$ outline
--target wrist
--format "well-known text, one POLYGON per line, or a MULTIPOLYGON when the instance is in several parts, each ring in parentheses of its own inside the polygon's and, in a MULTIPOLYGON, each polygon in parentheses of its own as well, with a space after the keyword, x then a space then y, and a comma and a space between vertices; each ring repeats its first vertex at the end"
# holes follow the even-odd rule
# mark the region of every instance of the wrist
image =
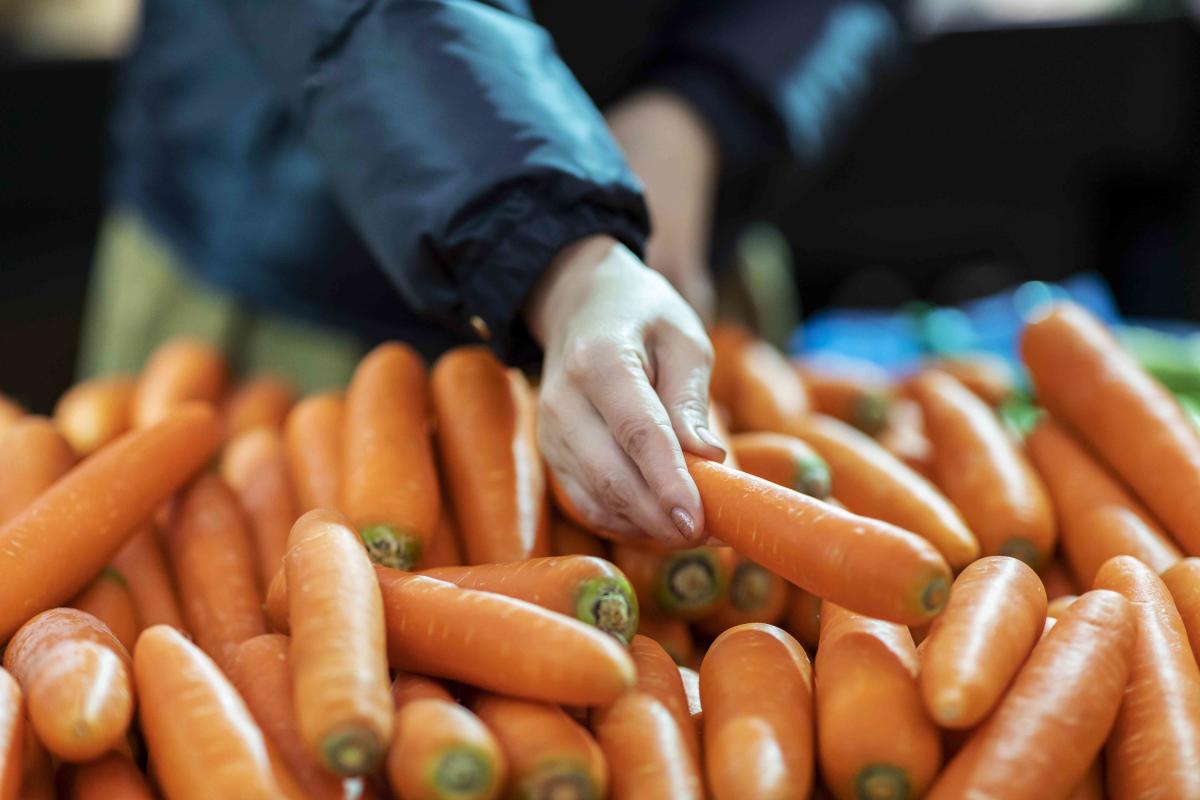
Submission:
POLYGON ((544 348, 564 319, 568 319, 586 298, 594 275, 613 249, 621 246, 613 237, 606 235, 592 235, 579 240, 565 247, 557 253, 535 285, 524 307, 525 322, 536 341, 544 348))

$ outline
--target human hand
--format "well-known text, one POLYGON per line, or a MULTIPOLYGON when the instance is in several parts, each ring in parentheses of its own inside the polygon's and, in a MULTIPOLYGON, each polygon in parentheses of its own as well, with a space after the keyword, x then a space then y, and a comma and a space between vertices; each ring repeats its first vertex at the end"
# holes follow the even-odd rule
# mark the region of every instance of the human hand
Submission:
POLYGON ((629 250, 605 235, 579 241, 563 250, 540 281, 525 308, 526 323, 545 350, 539 405, 538 438, 545 461, 578 511, 594 526, 625 535, 645 534, 669 546, 697 545, 703 538, 704 517, 699 495, 686 467, 681 448, 705 457, 722 458, 724 448, 707 426, 712 349, 699 318, 659 274, 647 268, 629 250))

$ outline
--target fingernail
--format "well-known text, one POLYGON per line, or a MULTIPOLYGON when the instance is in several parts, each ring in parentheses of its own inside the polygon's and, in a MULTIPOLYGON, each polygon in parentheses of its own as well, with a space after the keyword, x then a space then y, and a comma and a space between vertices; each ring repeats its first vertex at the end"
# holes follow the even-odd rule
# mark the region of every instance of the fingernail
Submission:
POLYGON ((696 530, 694 518, 687 511, 680 507, 675 507, 670 514, 671 519, 676 528, 686 541, 691 541, 695 536, 696 530))
POLYGON ((727 450, 725 446, 707 426, 697 426, 695 429, 696 435, 704 442, 710 446, 719 449, 724 453, 727 450))

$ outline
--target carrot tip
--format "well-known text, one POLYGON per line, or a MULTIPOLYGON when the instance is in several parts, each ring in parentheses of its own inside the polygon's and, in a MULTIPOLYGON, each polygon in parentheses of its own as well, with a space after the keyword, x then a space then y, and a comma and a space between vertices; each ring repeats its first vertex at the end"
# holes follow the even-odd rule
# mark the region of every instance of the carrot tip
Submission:
POLYGON ((940 726, 951 728, 959 727, 958 724, 962 717, 964 700, 963 693, 960 689, 952 688, 946 688, 938 692, 930 705, 930 712, 940 726))
POLYGON ((822 500, 829 497, 831 490, 831 478, 828 466, 824 460, 815 455, 796 459, 793 478, 793 488, 800 493, 822 500))
POLYGON ((456 747, 440 756, 436 764, 433 775, 433 784, 438 796, 463 800, 484 796, 491 787, 493 780, 493 771, 489 759, 476 748, 456 747))
POLYGON ((928 582, 922 594, 921 601, 923 610, 932 616, 940 612, 948 602, 950 591, 950 581, 946 576, 938 575, 928 582))
POLYGON ((870 436, 874 436, 886 428, 890 397, 884 392, 873 392, 862 396, 857 401, 853 414, 854 426, 870 436))
POLYGON ((754 612, 761 608, 769 598, 772 586, 772 574, 760 566, 751 562, 741 562, 735 569, 729 583, 729 599, 734 608, 743 612, 754 612))
POLYGON ((1006 541, 1000 548, 1000 555, 1009 556, 1021 560, 1036 570, 1040 568, 1042 559, 1041 555, 1033 543, 1026 539, 1019 537, 1015 537, 1006 541))
POLYGON ((599 795, 594 784, 586 772, 573 764, 561 763, 545 764, 524 782, 524 791, 519 796, 533 800, 598 800, 599 795))
POLYGON ((854 787, 856 800, 906 800, 910 795, 909 781, 905 771, 894 766, 883 764, 873 764, 865 767, 856 775, 854 787))
POLYGON ((366 775, 375 771, 381 761, 383 749, 380 739, 373 731, 360 726, 350 726, 325 736, 321 750, 324 762, 328 769, 339 775, 348 776, 366 775))
POLYGON ((628 644, 638 629, 639 613, 636 595, 627 581, 622 578, 601 577, 590 579, 584 583, 576 605, 576 616, 582 621, 592 625, 616 638, 624 644, 628 644))
POLYGON ((695 549, 675 554, 668 558, 663 568, 664 577, 659 592, 659 599, 666 610, 688 611, 704 607, 715 601, 724 590, 724 581, 714 553, 705 549, 695 549))
POLYGON ((379 565, 406 571, 411 569, 421 556, 421 541, 409 533, 400 531, 396 526, 384 522, 364 526, 360 534, 372 562, 379 565))

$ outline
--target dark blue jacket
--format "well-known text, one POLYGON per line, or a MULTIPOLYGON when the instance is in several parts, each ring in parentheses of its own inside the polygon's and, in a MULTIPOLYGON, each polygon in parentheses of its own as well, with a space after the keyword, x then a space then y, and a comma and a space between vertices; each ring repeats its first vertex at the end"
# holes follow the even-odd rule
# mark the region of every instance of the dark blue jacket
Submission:
MULTIPOLYGON (((629 171, 594 102, 561 58, 550 33, 534 22, 526 3, 450 0, 145 0, 140 36, 123 69, 114 119, 110 201, 140 214, 202 277, 251 303, 350 328, 370 339, 405 337, 430 354, 490 330, 490 343, 504 357, 520 361, 535 352, 518 314, 524 298, 555 252, 584 235, 608 232, 639 252, 650 229, 638 182, 629 171)), ((875 0, 745 0, 651 3, 609 0, 601 14, 634 17, 648 34, 634 54, 599 42, 593 50, 621 63, 575 65, 578 73, 621 77, 615 93, 652 82, 674 88, 691 100, 717 131, 727 175, 782 160, 800 166, 819 160, 896 46, 900 28, 886 4, 875 0)))

